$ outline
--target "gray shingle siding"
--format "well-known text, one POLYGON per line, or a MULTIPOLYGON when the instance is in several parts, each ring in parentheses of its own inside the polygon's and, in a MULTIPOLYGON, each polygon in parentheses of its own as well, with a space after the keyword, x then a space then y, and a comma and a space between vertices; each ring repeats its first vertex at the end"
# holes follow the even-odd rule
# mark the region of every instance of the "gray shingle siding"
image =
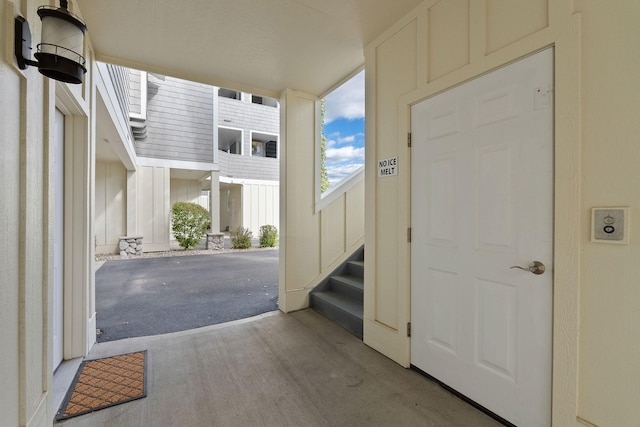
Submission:
POLYGON ((140 115, 142 112, 141 95, 141 71, 129 69, 129 81, 130 87, 129 96, 130 112, 133 114, 140 115))
POLYGON ((124 118, 128 119, 129 115, 130 106, 128 69, 112 64, 106 64, 109 75, 114 88, 119 105, 124 118))
POLYGON ((242 101, 221 97, 219 97, 219 126, 245 129, 243 140, 243 154, 251 154, 251 131, 255 132, 271 134, 277 136, 279 135, 279 108, 251 103, 251 95, 245 94, 242 101))
POLYGON ((240 155, 229 154, 224 152, 219 152, 219 159, 220 174, 223 176, 240 179, 249 179, 260 180, 279 181, 279 159, 260 157, 255 157, 240 155))
POLYGON ((136 142, 136 151, 139 156, 172 160, 213 163, 213 87, 206 85, 168 77, 162 79, 149 73, 148 78, 147 111, 147 121, 148 137, 146 142, 136 142))

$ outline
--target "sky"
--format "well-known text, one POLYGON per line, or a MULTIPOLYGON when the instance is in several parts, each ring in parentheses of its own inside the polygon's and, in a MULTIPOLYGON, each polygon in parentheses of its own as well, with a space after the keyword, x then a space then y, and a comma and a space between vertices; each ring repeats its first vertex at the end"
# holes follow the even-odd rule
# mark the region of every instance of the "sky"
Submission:
POLYGON ((329 178, 330 189, 342 180, 364 166, 364 141, 365 109, 364 70, 326 96, 324 125, 323 129, 327 140, 326 151, 326 165, 329 178))

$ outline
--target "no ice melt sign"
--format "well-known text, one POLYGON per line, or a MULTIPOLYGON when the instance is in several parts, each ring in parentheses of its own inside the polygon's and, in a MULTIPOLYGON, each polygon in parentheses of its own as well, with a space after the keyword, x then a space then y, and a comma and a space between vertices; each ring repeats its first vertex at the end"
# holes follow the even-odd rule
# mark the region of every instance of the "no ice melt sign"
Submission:
POLYGON ((396 176, 398 173, 397 156, 391 158, 380 160, 378 162, 378 177, 396 176))

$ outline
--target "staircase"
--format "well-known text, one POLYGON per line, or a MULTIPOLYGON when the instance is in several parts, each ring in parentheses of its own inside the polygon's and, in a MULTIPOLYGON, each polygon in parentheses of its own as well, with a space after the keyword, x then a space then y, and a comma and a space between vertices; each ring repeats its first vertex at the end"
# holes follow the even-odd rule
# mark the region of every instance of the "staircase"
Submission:
POLYGON ((364 247, 361 247, 344 263, 310 293, 310 306, 314 309, 360 338, 363 336, 363 293, 364 271, 364 247))

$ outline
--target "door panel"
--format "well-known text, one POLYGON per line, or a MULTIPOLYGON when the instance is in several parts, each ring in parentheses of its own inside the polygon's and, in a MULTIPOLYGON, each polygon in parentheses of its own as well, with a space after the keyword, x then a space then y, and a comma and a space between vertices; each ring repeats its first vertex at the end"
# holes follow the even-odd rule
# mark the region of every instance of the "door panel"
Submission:
POLYGON ((412 364, 509 421, 520 426, 542 426, 551 424, 551 388, 553 192, 553 107, 538 100, 538 96, 548 96, 553 84, 553 50, 549 49, 431 98, 412 107, 412 227, 413 233, 411 269, 412 364), (535 260, 545 263, 546 272, 540 276, 510 266, 527 266, 535 260))
POLYGON ((455 156, 446 156, 437 158, 430 162, 430 177, 428 189, 428 193, 420 196, 424 197, 429 196, 431 209, 427 218, 429 226, 428 234, 430 238, 430 244, 450 245, 455 245, 456 241, 456 218, 454 214, 456 209, 455 194, 455 182, 457 163, 455 156))
POLYGON ((516 362, 515 358, 517 350, 515 321, 516 307, 516 288, 513 284, 500 283, 493 281, 478 279, 476 285, 476 296, 477 352, 479 365, 499 375, 515 380, 515 370, 516 362))
POLYGON ((430 269, 428 278, 430 283, 429 291, 428 310, 430 317, 430 329, 428 332, 427 338, 431 344, 439 346, 444 350, 450 352, 455 355, 457 352, 457 321, 458 317, 457 306, 458 279, 455 273, 430 269))

